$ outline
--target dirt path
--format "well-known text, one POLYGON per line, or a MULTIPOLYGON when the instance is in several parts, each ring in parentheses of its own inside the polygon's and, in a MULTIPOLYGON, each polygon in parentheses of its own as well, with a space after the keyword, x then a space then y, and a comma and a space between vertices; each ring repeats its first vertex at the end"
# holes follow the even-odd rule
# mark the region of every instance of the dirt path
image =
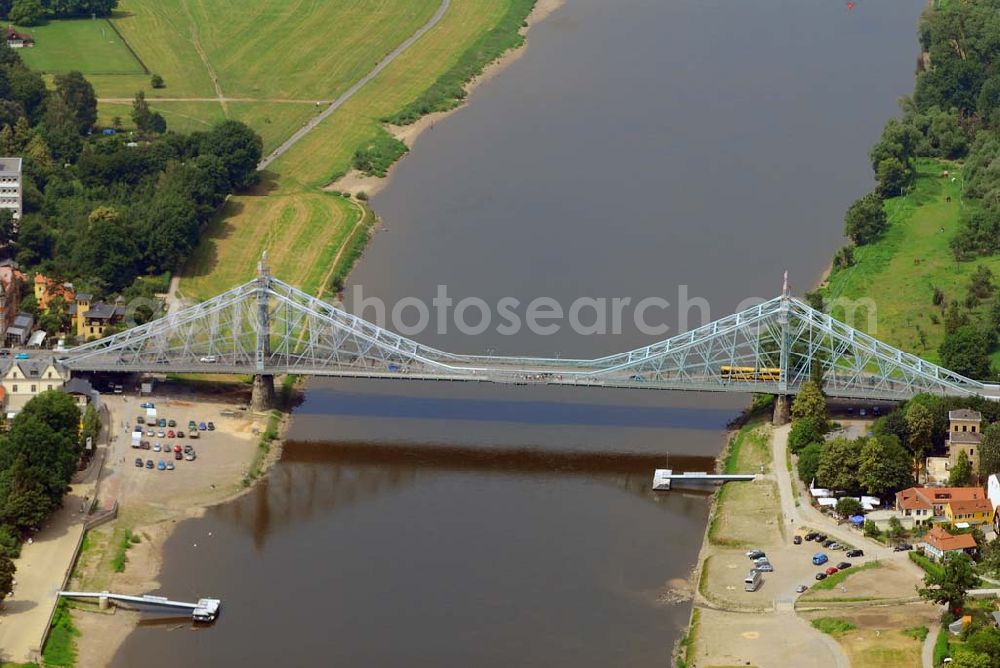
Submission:
POLYGON ((428 21, 384 58, 370 71, 363 77, 356 82, 323 111, 314 117, 261 161, 257 170, 264 170, 275 160, 279 158, 322 122, 349 100, 362 88, 438 23, 450 6, 450 0, 442 0, 438 9, 428 21))
POLYGON ((196 21, 187 2, 183 1, 181 4, 191 24, 191 41, 193 46, 206 68, 212 81, 215 90, 217 95, 217 99, 221 106, 225 116, 229 118, 229 112, 227 100, 221 88, 218 76, 201 44, 196 21))

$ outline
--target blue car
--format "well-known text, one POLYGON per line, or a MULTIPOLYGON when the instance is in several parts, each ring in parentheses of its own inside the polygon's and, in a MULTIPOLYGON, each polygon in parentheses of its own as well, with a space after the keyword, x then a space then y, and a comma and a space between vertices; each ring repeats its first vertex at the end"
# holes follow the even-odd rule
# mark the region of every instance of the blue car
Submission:
POLYGON ((827 562, 828 558, 826 554, 822 553, 816 553, 812 558, 812 563, 815 565, 821 565, 827 562))
POLYGON ((165 470, 166 469, 166 465, 164 461, 165 460, 160 459, 157 465, 157 469, 161 471, 165 470))

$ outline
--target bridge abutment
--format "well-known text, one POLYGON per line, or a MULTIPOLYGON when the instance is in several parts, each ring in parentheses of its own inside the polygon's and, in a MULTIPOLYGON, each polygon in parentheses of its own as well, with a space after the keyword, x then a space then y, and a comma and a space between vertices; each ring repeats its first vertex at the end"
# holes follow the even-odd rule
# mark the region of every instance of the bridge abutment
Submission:
POLYGON ((276 402, 274 384, 274 377, 271 375, 258 374, 254 376, 250 406, 252 411, 262 412, 274 409, 276 402))
POLYGON ((774 426, 779 426, 787 424, 790 420, 790 416, 791 396, 780 394, 775 397, 772 422, 774 426))

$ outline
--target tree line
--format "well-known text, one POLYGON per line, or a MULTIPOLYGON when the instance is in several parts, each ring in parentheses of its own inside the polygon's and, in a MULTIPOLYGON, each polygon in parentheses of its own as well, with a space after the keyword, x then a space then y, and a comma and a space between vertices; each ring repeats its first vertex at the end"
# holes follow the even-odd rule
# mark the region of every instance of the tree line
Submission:
POLYGON ((118 4, 118 0, 0 0, 0 16, 13 23, 24 26, 32 26, 40 24, 49 19, 68 18, 90 18, 94 16, 109 17, 118 4))
POLYGON ((180 266, 196 245, 204 226, 229 194, 255 184, 263 143, 258 135, 241 122, 229 120, 218 123, 206 131, 184 134, 168 131, 163 116, 151 110, 142 93, 136 94, 131 115, 137 130, 127 133, 103 134, 97 126, 97 99, 92 86, 79 71, 55 76, 53 90, 48 90, 39 74, 28 69, 15 52, 0 43, 0 154, 23 156, 23 212, 17 235, 9 218, 0 220, 0 244, 25 267, 73 282, 79 288, 100 296, 134 288, 143 276, 167 273, 180 266))
POLYGON ((9 432, 0 434, 0 602, 11 590, 15 570, 12 560, 19 555, 21 540, 38 528, 50 513, 61 506, 72 476, 81 462, 87 437, 96 438, 100 425, 96 412, 89 406, 83 421, 85 429, 80 429, 81 413, 72 397, 64 392, 52 390, 40 394, 30 400, 14 419, 9 432))
MULTIPOLYGON (((909 193, 915 182, 918 159, 962 160, 963 204, 958 230, 948 243, 956 261, 973 261, 978 257, 1000 253, 1000 133, 1000 5, 1000 0, 967 0, 962 2, 933 3, 922 13, 918 35, 922 53, 912 95, 901 99, 902 116, 888 120, 869 157, 876 183, 875 189, 852 204, 844 216, 844 230, 851 243, 836 252, 833 262, 835 270, 853 265, 856 248, 880 240, 890 227, 883 200, 909 193)), ((959 373, 981 380, 997 376, 988 356, 998 345, 996 333, 1000 324, 1000 303, 988 267, 978 267, 964 294, 947 296, 940 288, 934 287, 932 323, 945 322, 945 339, 938 351, 943 365, 959 373)))

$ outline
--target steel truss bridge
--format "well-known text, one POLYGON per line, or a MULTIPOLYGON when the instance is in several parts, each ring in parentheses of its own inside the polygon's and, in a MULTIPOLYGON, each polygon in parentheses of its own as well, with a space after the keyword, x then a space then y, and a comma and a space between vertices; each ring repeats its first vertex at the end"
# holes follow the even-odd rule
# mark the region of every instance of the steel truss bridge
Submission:
POLYGON ((60 360, 74 371, 146 373, 183 372, 253 374, 259 381, 279 374, 427 380, 476 381, 513 384, 545 384, 626 388, 793 394, 810 378, 821 378, 827 396, 862 399, 902 400, 922 392, 946 395, 1000 396, 1000 387, 972 380, 888 345, 790 296, 787 286, 779 297, 646 347, 594 359, 558 359, 451 354, 387 331, 272 277, 262 261, 256 278, 209 300, 124 332, 69 349, 60 360))

